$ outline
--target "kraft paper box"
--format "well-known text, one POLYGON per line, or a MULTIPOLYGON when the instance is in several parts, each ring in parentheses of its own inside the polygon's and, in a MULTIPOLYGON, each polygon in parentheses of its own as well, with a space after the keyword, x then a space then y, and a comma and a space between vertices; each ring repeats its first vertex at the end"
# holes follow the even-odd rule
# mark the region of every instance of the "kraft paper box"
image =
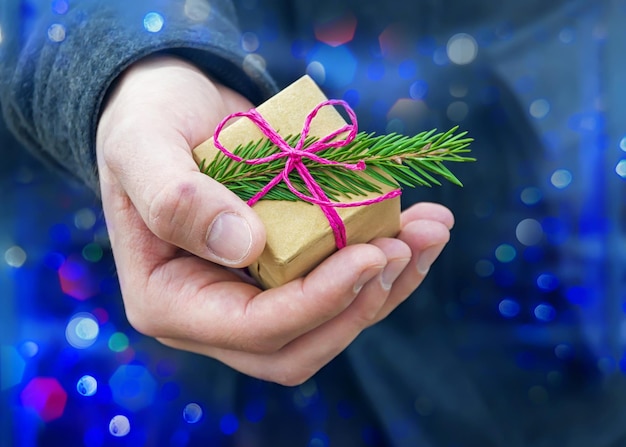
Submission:
MULTIPOLYGON (((257 261, 249 267, 250 274, 265 288, 275 287, 307 274, 336 250, 333 231, 319 206, 299 201, 261 200, 252 207, 265 224, 267 238, 266 247, 257 261)), ((306 116, 319 104, 327 99, 311 78, 306 75, 255 109, 283 138, 301 133, 306 116)), ((400 221, 400 198, 396 197, 372 205, 343 208, 336 208, 345 225, 348 244, 364 243, 379 237, 395 237, 399 231, 400 221)), ((220 133, 220 143, 231 151, 238 146, 265 138, 259 129, 249 119, 237 119, 220 133)), ((323 107, 312 122, 310 136, 324 137, 347 123, 333 107, 323 107)), ((212 160, 218 152, 211 138, 194 149, 194 158, 198 164, 212 160)), ((376 197, 376 193, 365 196, 343 198, 347 202, 357 202, 376 197)), ((383 193, 394 189, 380 184, 383 193)))

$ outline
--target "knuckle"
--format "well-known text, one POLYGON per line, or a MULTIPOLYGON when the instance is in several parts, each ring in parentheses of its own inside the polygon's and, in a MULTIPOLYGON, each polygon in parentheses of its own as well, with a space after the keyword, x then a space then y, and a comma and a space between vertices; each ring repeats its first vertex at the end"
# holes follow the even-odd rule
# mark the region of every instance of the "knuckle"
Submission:
POLYGON ((149 202, 148 210, 147 225, 153 233, 163 240, 172 241, 176 236, 179 229, 184 228, 189 231, 191 222, 193 224, 193 204, 196 194, 196 186, 191 182, 185 181, 164 184, 149 202))
POLYGON ((134 305, 130 306, 126 305, 126 317, 129 323, 135 330, 144 335, 155 338, 164 335, 161 333, 162 323, 162 318, 157 318, 155 311, 151 311, 149 306, 140 306, 134 305))

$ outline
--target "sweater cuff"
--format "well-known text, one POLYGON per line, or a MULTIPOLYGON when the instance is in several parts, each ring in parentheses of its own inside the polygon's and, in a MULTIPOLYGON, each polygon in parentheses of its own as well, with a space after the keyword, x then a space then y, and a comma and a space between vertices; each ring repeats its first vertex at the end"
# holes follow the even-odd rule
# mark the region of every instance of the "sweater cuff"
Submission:
MULTIPOLYGON (((14 116, 18 134, 46 158, 69 175, 76 177, 98 192, 98 177, 95 153, 95 137, 101 105, 108 90, 119 75, 132 64, 149 55, 159 52, 168 52, 188 59, 217 80, 247 97, 255 104, 275 92, 275 86, 262 67, 249 61, 240 45, 240 36, 229 8, 207 7, 206 15, 190 14, 185 9, 186 2, 181 0, 151 1, 151 9, 143 2, 108 2, 96 2, 96 7, 71 10, 64 15, 49 18, 38 26, 39 33, 45 32, 47 36, 36 36, 30 39, 31 46, 45 42, 40 49, 27 47, 21 58, 16 80, 33 78, 31 111, 16 110, 14 116), (161 11, 154 6, 165 6, 161 11), (32 122, 27 116, 32 112, 32 122)), ((27 83, 22 83, 22 90, 28 87, 27 83)), ((32 93, 21 91, 22 96, 32 93)))

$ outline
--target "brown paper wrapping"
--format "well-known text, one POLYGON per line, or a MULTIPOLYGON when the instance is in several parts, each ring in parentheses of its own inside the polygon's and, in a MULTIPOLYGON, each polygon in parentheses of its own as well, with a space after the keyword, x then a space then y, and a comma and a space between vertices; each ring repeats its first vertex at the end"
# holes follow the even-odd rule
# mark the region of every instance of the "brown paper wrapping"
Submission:
MULTIPOLYGON (((328 221, 318 206, 298 201, 259 200, 253 207, 265 225, 267 237, 266 245, 262 254, 249 268, 251 275, 265 288, 276 287, 308 273, 336 250, 333 233, 328 221)), ((301 133, 306 116, 319 104, 327 99, 310 77, 304 76, 258 107, 257 110, 274 129, 284 137, 301 133)), ((400 223, 400 198, 396 197, 372 205, 336 209, 346 227, 348 244, 366 243, 377 237, 393 237, 398 234, 400 223)), ((258 128, 247 119, 238 119, 220 133, 220 142, 227 148, 233 150, 239 145, 264 138, 258 128)), ((311 124, 310 136, 323 137, 345 125, 345 121, 333 107, 323 107, 311 124)), ((213 139, 209 139, 194 149, 194 157, 197 163, 212 160, 218 151, 213 144, 213 139)), ((360 201, 377 196, 373 194, 350 199, 346 201, 360 201)), ((381 185, 384 192, 391 191, 390 187, 381 185)))

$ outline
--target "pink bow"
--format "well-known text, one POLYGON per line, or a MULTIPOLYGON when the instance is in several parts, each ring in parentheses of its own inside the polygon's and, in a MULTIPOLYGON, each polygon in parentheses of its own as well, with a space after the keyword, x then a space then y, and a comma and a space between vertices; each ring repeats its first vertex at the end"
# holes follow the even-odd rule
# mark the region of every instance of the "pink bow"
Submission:
POLYGON ((359 171, 366 169, 365 162, 361 160, 357 164, 341 163, 318 156, 316 153, 325 149, 345 146, 354 140, 357 133, 357 121, 356 114, 344 100, 326 100, 315 107, 307 116, 299 139, 295 147, 291 147, 269 124, 255 109, 244 112, 233 113, 220 122, 215 131, 214 136, 215 146, 227 156, 236 161, 254 165, 268 163, 280 158, 286 158, 285 166, 283 170, 253 197, 247 202, 251 207, 279 182, 284 181, 292 193, 302 200, 318 205, 326 217, 333 231, 337 248, 341 249, 347 245, 347 239, 345 226, 335 208, 360 206, 373 204, 401 195, 401 190, 397 189, 376 198, 352 203, 340 203, 330 201, 320 186, 314 179, 303 162, 303 158, 308 158, 318 163, 328 165, 340 165, 348 170, 359 171), (261 131, 280 151, 266 157, 251 159, 244 159, 232 153, 219 142, 219 135, 228 121, 237 117, 245 117, 251 120, 261 131), (322 107, 340 105, 345 109, 349 116, 352 124, 347 124, 335 131, 304 148, 304 144, 309 134, 312 121, 322 107), (289 175, 294 168, 299 173, 311 195, 303 194, 295 188, 289 179, 289 175), (346 132, 349 134, 344 138, 334 140, 337 136, 346 132))

